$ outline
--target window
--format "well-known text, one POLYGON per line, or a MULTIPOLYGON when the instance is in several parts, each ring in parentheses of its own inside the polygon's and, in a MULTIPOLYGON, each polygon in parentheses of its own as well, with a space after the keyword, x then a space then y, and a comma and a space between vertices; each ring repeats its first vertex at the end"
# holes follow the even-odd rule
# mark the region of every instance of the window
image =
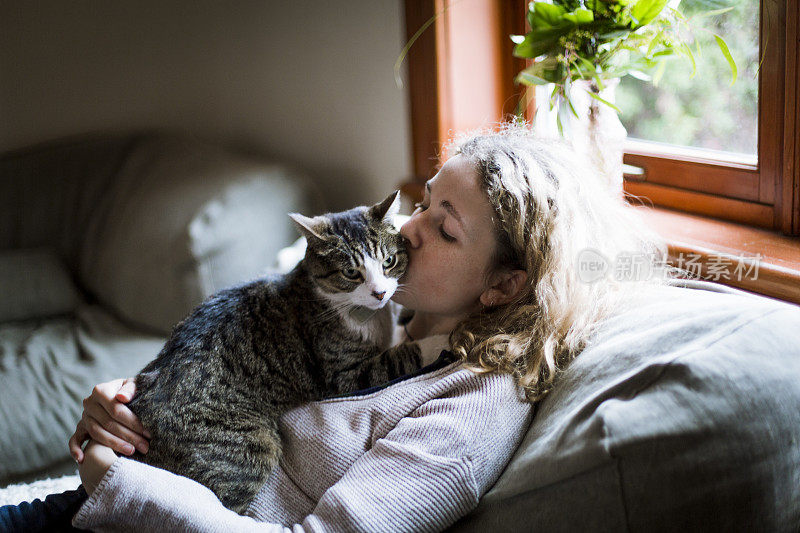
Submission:
MULTIPOLYGON (((797 48, 797 0, 789 0, 784 3, 766 1, 760 5, 760 35, 759 56, 763 57, 758 83, 756 146, 755 154, 732 154, 642 143, 632 138, 626 148, 625 162, 645 169, 644 181, 638 182, 632 177, 626 181, 626 191, 650 198, 655 204, 739 222, 758 227, 779 230, 787 234, 799 234, 797 198, 792 191, 796 186, 797 170, 795 162, 797 86, 796 52, 797 48)), ((754 69, 751 52, 747 60, 740 59, 740 81, 754 69)), ((752 128, 752 120, 748 117, 742 128, 752 128)), ((747 47, 738 42, 740 50, 747 47)), ((730 120, 724 116, 718 120, 730 120)))

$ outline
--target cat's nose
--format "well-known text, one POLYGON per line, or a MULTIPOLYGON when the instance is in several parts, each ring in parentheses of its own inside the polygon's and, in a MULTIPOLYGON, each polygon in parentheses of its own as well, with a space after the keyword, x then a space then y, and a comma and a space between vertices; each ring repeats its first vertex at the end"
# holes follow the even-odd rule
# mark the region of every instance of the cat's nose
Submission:
POLYGON ((379 292, 375 291, 372 291, 372 294, 377 300, 382 301, 383 298, 386 293, 386 291, 379 292))

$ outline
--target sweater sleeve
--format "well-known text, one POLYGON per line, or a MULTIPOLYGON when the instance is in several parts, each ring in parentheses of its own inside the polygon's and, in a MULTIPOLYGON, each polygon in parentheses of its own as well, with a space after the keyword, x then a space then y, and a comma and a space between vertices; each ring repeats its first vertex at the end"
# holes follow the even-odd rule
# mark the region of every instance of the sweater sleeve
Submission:
POLYGON ((499 476, 516 447, 530 418, 530 407, 513 400, 487 396, 484 390, 436 398, 427 402, 404 418, 382 438, 377 439, 367 451, 350 466, 341 479, 324 493, 312 513, 300 523, 289 526, 262 523, 227 510, 209 489, 191 480, 144 464, 121 458, 114 463, 91 496, 75 516, 73 523, 76 527, 101 531, 182 530, 195 531, 292 531, 296 533, 307 531, 436 531, 446 528, 477 506, 480 497, 499 476))
POLYGON ((143 531, 264 532, 284 533, 291 530, 276 524, 260 523, 251 518, 240 515, 226 508, 211 490, 195 481, 149 465, 120 457, 112 465, 101 480, 96 489, 74 516, 72 523, 76 528, 102 532, 119 531, 139 532, 143 531))

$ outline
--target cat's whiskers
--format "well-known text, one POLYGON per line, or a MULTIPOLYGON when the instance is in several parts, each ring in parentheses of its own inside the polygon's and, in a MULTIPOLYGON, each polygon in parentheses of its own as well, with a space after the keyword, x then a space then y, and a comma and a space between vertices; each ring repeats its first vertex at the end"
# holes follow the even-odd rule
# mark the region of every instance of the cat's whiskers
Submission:
POLYGON ((326 321, 334 317, 338 313, 343 310, 347 309, 355 305, 348 302, 338 302, 334 303, 329 301, 330 308, 323 312, 315 316, 311 324, 317 324, 321 322, 326 321))
POLYGON ((396 294, 400 293, 408 295, 414 298, 416 298, 416 293, 408 288, 407 285, 403 284, 399 284, 396 290, 395 289, 395 294, 396 294))

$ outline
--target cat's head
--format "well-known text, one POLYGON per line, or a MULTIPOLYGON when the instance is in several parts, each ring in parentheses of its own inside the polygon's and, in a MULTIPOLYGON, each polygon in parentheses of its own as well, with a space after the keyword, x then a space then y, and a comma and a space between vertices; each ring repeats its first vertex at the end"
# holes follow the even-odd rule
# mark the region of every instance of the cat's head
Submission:
POLYGON ((402 239, 392 222, 400 207, 399 191, 392 194, 381 202, 370 207, 361 206, 339 213, 331 213, 310 218, 294 213, 289 214, 308 242, 304 262, 315 283, 335 305, 345 304, 376 309, 383 307, 394 294, 398 286, 398 280, 405 271, 409 260, 402 239))

